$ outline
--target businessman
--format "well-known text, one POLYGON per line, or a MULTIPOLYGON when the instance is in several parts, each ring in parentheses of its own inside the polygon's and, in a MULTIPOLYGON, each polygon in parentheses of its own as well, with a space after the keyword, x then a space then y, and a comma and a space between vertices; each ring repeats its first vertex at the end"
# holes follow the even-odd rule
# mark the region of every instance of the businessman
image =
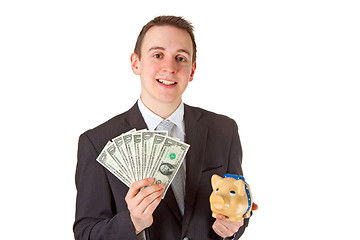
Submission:
POLYGON ((212 191, 210 180, 212 175, 230 173, 242 175, 241 163, 242 151, 236 122, 228 117, 184 104, 182 100, 182 96, 188 85, 193 79, 196 68, 196 46, 192 25, 182 17, 168 16, 158 16, 145 25, 138 36, 134 52, 131 56, 131 67, 134 74, 139 75, 141 83, 140 97, 131 109, 84 133, 79 137, 78 160, 75 179, 77 188, 76 215, 73 229, 76 239, 92 239, 96 240, 129 239, 165 240, 180 239, 239 239, 248 224, 248 218, 240 222, 230 222, 227 217, 220 215, 216 218, 212 218, 209 203, 209 197, 212 191), (100 152, 109 140, 134 128, 154 130, 155 129, 167 130, 170 136, 178 138, 191 146, 182 165, 164 199, 160 199, 164 189, 163 184, 152 184, 154 179, 148 178, 135 182, 129 188, 99 164, 96 159, 100 152))

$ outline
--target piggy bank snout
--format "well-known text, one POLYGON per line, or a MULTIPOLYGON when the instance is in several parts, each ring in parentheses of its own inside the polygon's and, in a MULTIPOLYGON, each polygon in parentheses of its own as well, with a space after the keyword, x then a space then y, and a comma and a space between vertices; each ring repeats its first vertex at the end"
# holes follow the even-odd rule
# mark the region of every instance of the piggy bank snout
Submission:
POLYGON ((214 195, 211 200, 211 204, 212 204, 214 208, 218 209, 222 209, 230 206, 228 205, 230 204, 226 203, 226 202, 222 196, 218 195, 214 195))

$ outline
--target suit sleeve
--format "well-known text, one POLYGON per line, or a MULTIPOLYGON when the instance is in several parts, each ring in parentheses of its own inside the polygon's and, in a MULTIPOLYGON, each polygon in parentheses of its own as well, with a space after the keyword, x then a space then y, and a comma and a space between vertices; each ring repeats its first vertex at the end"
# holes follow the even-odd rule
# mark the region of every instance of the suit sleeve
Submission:
POLYGON ((136 240, 136 234, 130 218, 130 214, 126 207, 122 210, 116 210, 115 203, 105 170, 96 160, 98 153, 88 136, 84 133, 79 137, 78 154, 78 160, 76 169, 75 180, 77 190, 75 222, 73 228, 76 240, 99 240, 132 239, 136 240))
MULTIPOLYGON (((238 132, 238 128, 236 123, 237 122, 233 121, 233 134, 231 148, 230 148, 228 172, 231 173, 229 172, 235 173, 239 175, 243 175, 243 172, 241 167, 242 163, 242 149, 240 140, 238 132)), ((228 239, 239 239, 242 235, 244 233, 245 229, 248 225, 249 221, 249 219, 244 219, 244 223, 242 227, 240 227, 239 231, 236 233, 234 238, 225 238, 228 239)))

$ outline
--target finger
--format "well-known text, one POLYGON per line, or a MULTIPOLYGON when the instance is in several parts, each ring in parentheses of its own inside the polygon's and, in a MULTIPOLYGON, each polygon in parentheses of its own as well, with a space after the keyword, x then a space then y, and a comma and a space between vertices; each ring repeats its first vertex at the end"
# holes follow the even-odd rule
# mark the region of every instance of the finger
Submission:
POLYGON ((225 217, 227 216, 221 214, 217 214, 216 218, 220 220, 224 220, 231 221, 227 218, 229 217, 225 217))
POLYGON ((239 229, 242 225, 243 227, 244 221, 244 219, 240 219, 242 220, 238 222, 231 222, 229 226, 228 227, 231 231, 235 233, 236 231, 237 233, 239 229))
POLYGON ((243 225, 244 221, 244 219, 241 219, 241 221, 235 222, 229 221, 231 220, 227 217, 222 215, 219 215, 217 219, 218 221, 219 219, 219 224, 221 224, 233 234, 233 233, 237 232, 239 228, 243 225))
POLYGON ((218 214, 217 217, 216 222, 219 230, 220 230, 225 233, 226 232, 229 230, 227 224, 231 222, 230 221, 229 218, 221 214, 218 214))
POLYGON ((225 225, 226 223, 230 223, 231 222, 230 219, 226 216, 221 214, 217 214, 217 217, 216 217, 220 222, 221 223, 225 225))
POLYGON ((221 231, 217 225, 217 222, 215 221, 212 227, 215 233, 220 236, 224 238, 225 238, 225 234, 221 231))
POLYGON ((140 203, 139 203, 136 210, 143 214, 148 214, 150 211, 152 215, 151 209, 154 209, 154 211, 156 207, 158 202, 155 203, 155 205, 153 204, 155 200, 159 198, 161 199, 161 194, 162 194, 164 189, 163 188, 157 189, 159 190, 154 191, 142 199, 140 203), (148 209, 149 207, 149 211, 148 209))
POLYGON ((161 184, 157 184, 149 186, 140 190, 136 196, 131 199, 127 199, 128 208, 132 214, 142 214, 145 210, 147 206, 151 201, 147 200, 145 200, 149 198, 150 200, 155 198, 161 194, 163 190, 164 186, 161 182, 161 184))
POLYGON ((140 189, 140 190, 136 196, 133 198, 136 199, 138 202, 139 205, 143 200, 143 199, 152 194, 155 192, 163 190, 164 186, 164 184, 160 183, 161 184, 156 184, 149 186, 145 188, 140 189))
POLYGON ((126 198, 133 198, 137 195, 141 188, 142 188, 149 185, 154 182, 154 179, 152 178, 147 178, 140 180, 133 183, 130 187, 126 196, 126 198))
POLYGON ((162 191, 159 196, 152 201, 146 208, 143 213, 145 215, 152 215, 155 210, 160 203, 161 201, 161 197, 162 191))
POLYGON ((213 225, 213 230, 220 236, 224 238, 227 237, 231 236, 235 233, 231 231, 226 227, 226 226, 221 223, 221 220, 216 219, 216 220, 213 225))
POLYGON ((252 206, 252 210, 254 211, 258 209, 258 205, 255 203, 253 203, 252 206))
POLYGON ((223 238, 227 238, 226 237, 225 233, 224 233, 215 227, 213 225, 213 229, 216 234, 223 238))

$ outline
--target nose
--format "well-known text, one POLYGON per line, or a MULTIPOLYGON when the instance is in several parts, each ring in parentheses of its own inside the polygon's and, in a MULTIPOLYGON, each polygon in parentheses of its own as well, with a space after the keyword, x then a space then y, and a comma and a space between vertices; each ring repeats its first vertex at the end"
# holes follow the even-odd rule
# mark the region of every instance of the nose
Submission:
POLYGON ((177 68, 176 61, 174 59, 166 58, 168 59, 164 59, 162 68, 162 72, 167 73, 175 74, 177 72, 177 68))
POLYGON ((211 200, 213 206, 217 209, 222 209, 224 207, 225 203, 224 199, 220 196, 216 195, 214 197, 213 195, 212 202, 211 200))

